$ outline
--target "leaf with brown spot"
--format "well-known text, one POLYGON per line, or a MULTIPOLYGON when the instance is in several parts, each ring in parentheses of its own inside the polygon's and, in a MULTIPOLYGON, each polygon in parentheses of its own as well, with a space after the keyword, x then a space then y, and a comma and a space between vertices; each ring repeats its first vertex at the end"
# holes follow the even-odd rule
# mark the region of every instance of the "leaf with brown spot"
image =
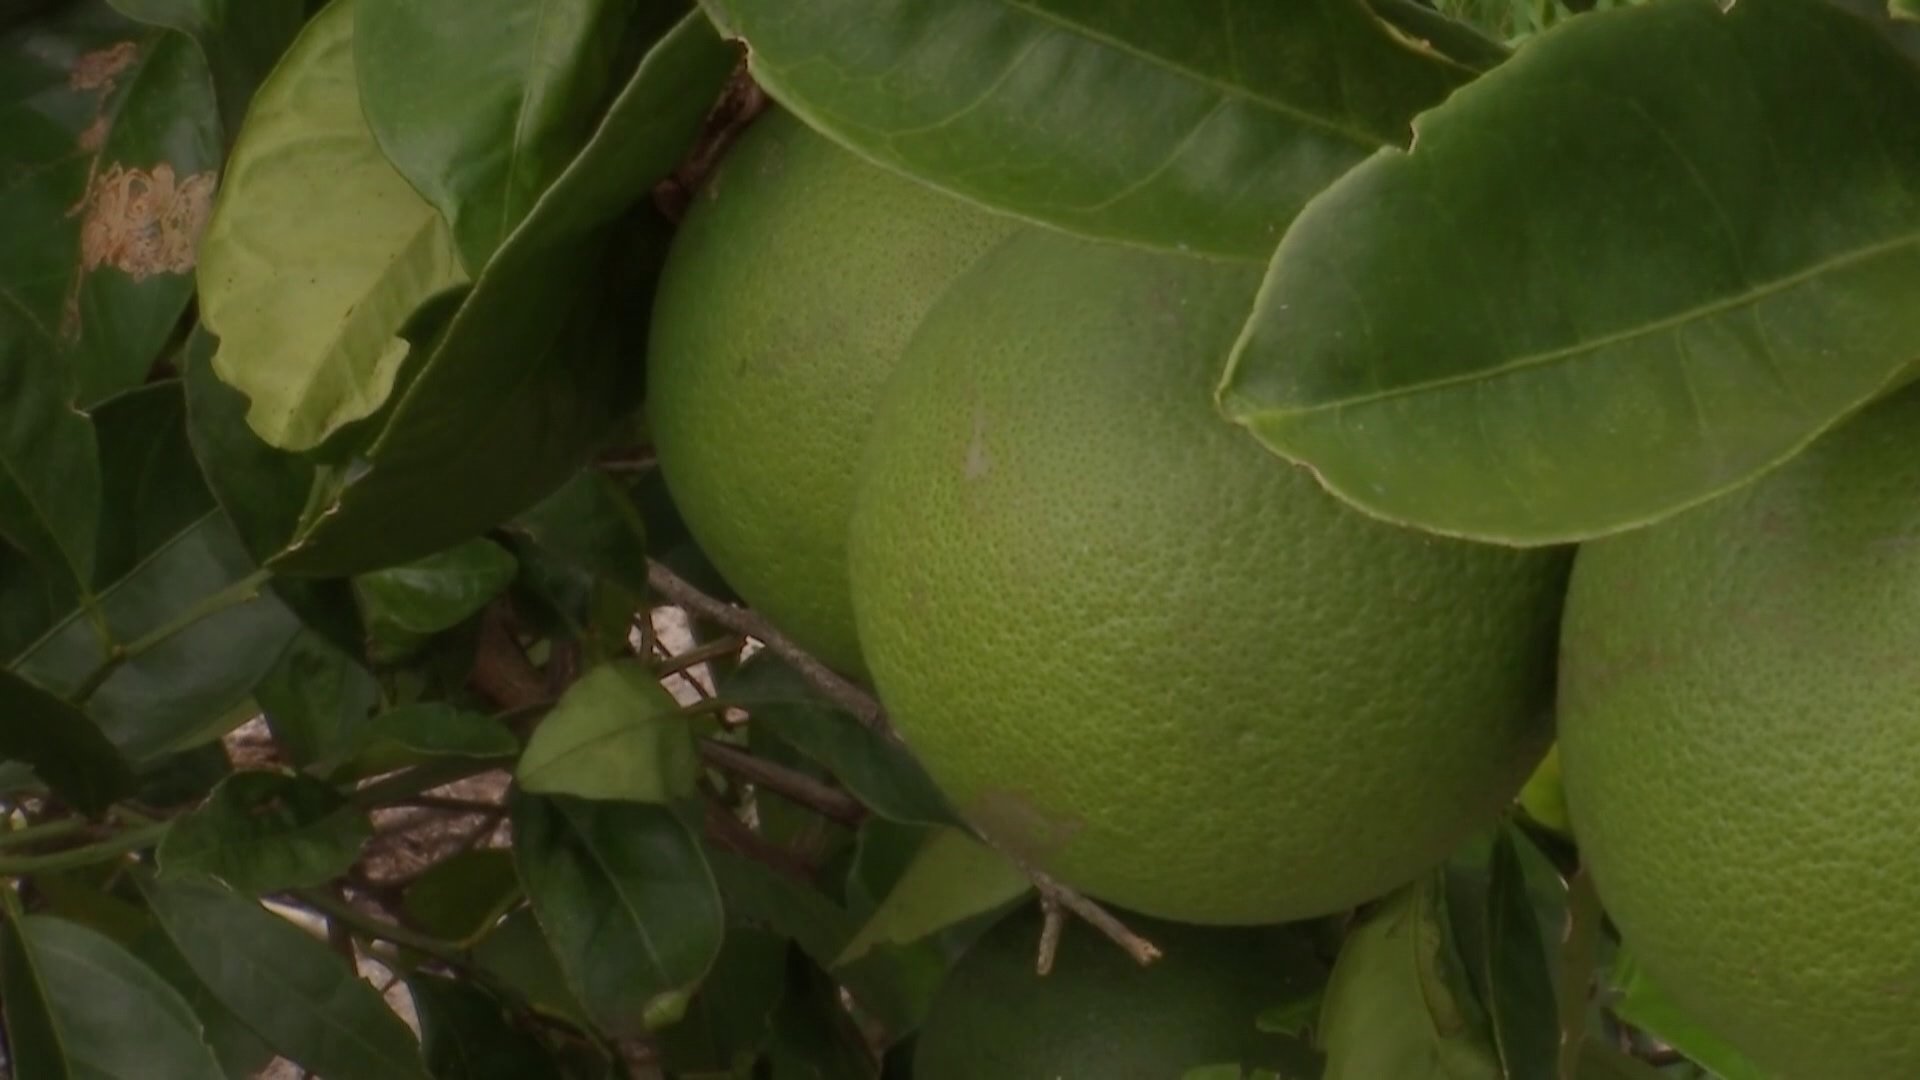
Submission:
POLYGON ((13 312, 1 335, 56 353, 68 368, 72 395, 85 407, 144 382, 192 296, 195 252, 218 179, 221 158, 220 129, 208 67, 191 41, 177 34, 131 22, 100 0, 78 0, 0 38, 0 214, 0 304, 13 312))

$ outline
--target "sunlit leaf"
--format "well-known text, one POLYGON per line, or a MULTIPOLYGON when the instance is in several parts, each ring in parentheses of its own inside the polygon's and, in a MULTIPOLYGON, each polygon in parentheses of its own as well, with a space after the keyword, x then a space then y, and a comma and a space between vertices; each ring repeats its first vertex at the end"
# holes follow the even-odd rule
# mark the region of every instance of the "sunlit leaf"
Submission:
POLYGON ((814 126, 874 160, 985 206, 1096 237, 1244 259, 1265 259, 1294 215, 1321 188, 1383 145, 1405 146, 1411 119, 1472 77, 1473 70, 1389 33, 1360 0, 1229 1, 1195 6, 1150 0, 816 0, 702 0, 723 31, 746 40, 751 72, 773 97, 814 126))
POLYGON ((669 232, 662 218, 634 205, 684 156, 731 68, 732 54, 697 13, 688 15, 648 51, 586 145, 499 248, 367 454, 371 467, 341 492, 336 506, 275 567, 293 574, 360 573, 427 555, 522 513, 556 490, 588 459, 616 422, 638 405, 646 306, 635 299, 650 296, 669 232))
POLYGON ((1854 410, 1904 379, 1920 339, 1920 230, 1920 70, 1877 27, 1833 5, 1792 0, 1675 0, 1592 13, 1559 25, 1421 119, 1413 151, 1384 150, 1331 186, 1287 232, 1219 389, 1223 409, 1275 452, 1308 465, 1333 492, 1375 515, 1443 533, 1526 544, 1586 539, 1649 523, 1713 497, 1784 461, 1854 410))
POLYGON ((205 879, 150 880, 140 877, 140 889, 170 940, 219 1002, 247 1023, 279 1054, 315 1072, 364 1080, 431 1080, 413 1034, 378 993, 322 941, 242 895, 205 879))
POLYGON ((645 664, 631 659, 601 664, 574 681, 532 735, 515 771, 519 787, 531 793, 574 795, 589 798, 665 803, 693 794, 700 771, 690 720, 645 664))
POLYGON ((189 1006, 171 986, 115 941, 95 931, 61 919, 32 915, 0 923, 0 982, 12 1075, 20 1080, 212 1080, 220 1075, 220 1064, 202 1038, 200 1023, 189 1006))
POLYGON ((699 844, 669 808, 647 804, 594 802, 568 797, 524 796, 514 805, 515 856, 532 908, 573 993, 604 1031, 633 1034, 675 1019, 719 952, 724 930, 720 896, 699 844))
POLYGON ((944 828, 932 834, 890 892, 836 959, 835 967, 861 959, 876 943, 908 944, 951 925, 1002 906, 1025 894, 1031 886, 1029 878, 1003 856, 958 829, 944 828))
POLYGON ((222 782, 202 805, 174 820, 156 853, 162 877, 212 875, 239 891, 255 895, 292 888, 322 885, 346 873, 374 833, 366 814, 354 810, 332 786, 302 775, 252 770, 235 773, 222 782))
POLYGON ((1630 945, 1618 948, 1608 968, 1602 998, 1619 1019, 1678 1051, 1690 1061, 1711 1072, 1719 1080, 1773 1080, 1736 1049, 1683 1011, 1647 974, 1637 960, 1630 945))
POLYGON ((220 344, 212 362, 216 374, 249 397, 248 423, 268 444, 290 450, 310 450, 342 426, 372 414, 386 401, 408 348, 397 332, 426 298, 465 282, 448 226, 385 159, 361 113, 353 60, 353 27, 360 0, 333 0, 311 20, 260 87, 229 161, 227 175, 203 241, 198 278, 202 319, 220 344))

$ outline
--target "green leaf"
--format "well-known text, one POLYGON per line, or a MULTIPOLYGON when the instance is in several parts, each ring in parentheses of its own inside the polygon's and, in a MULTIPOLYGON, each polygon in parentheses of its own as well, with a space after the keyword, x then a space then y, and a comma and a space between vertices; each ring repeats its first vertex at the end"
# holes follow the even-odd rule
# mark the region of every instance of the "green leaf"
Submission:
POLYGON ((376 662, 409 654, 427 637, 461 623, 478 612, 511 584, 518 572, 518 561, 505 548, 487 539, 476 537, 422 558, 360 576, 355 582, 376 662))
POLYGON ((226 1080, 254 1080, 277 1055, 230 1010, 226 1008, 193 972, 184 957, 145 910, 139 910, 147 928, 128 944, 128 949, 181 995, 201 1022, 203 1037, 220 1061, 226 1080))
POLYGON ((1494 1043, 1504 1071, 1504 1080, 1556 1080, 1560 1034, 1555 995, 1554 968, 1550 962, 1511 828, 1503 826, 1495 832, 1484 916, 1483 955, 1479 959, 1494 1043))
POLYGON ((1382 146, 1407 144, 1411 119, 1472 77, 1473 71, 1389 33, 1360 0, 1229 0, 1207 5, 1169 5, 1160 0, 776 0, 702 0, 723 31, 746 40, 751 73, 770 95, 815 127, 866 157, 973 202, 1082 235, 1245 260, 1265 259, 1293 217, 1316 192, 1382 146))
MULTIPOLYGON (((20 551, 38 573, 54 579, 33 589, 50 604, 64 606, 91 584, 101 504, 101 469, 95 433, 89 418, 68 406, 69 379, 50 348, 23 332, 22 316, 0 303, 0 540, 20 551)), ((5 284, 0 282, 0 300, 5 298, 5 284)))
POLYGON ((211 364, 218 342, 197 323, 183 352, 183 371, 190 438, 208 487, 234 525, 253 559, 263 562, 281 550, 295 534, 315 484, 315 466, 309 461, 265 443, 246 423, 247 398, 219 378, 211 364))
POLYGON ((0 759, 28 763, 52 791, 87 814, 97 814, 135 789, 136 782, 130 765, 100 728, 80 709, 14 673, 0 669, 0 759))
POLYGON ((12 1075, 21 1080, 206 1080, 220 1076, 220 1064, 202 1039, 199 1020, 178 993, 148 967, 112 939, 79 925, 43 915, 0 922, 0 977, 12 1075))
POLYGON ((1648 1063, 1632 1057, 1620 1050, 1594 1039, 1588 1039, 1579 1044, 1577 1080, 1668 1080, 1669 1074, 1648 1063))
POLYGON ((672 1076, 730 1076, 742 1075, 742 1064, 749 1066, 770 1041, 772 1015, 782 1000, 790 945, 784 937, 749 926, 729 926, 718 958, 689 1005, 685 1018, 659 1034, 661 1063, 672 1076))
POLYGON ((473 985, 443 976, 416 973, 404 980, 420 1019, 423 1048, 428 1067, 435 1080, 521 1080, 558 1075, 556 1065, 535 1037, 516 1026, 510 1013, 498 1001, 473 985))
POLYGON ((773 1013, 770 1052, 772 1080, 878 1080, 879 1066, 855 1022, 838 1000, 838 987, 815 970, 794 973, 773 1013))
POLYGON ((222 152, 211 78, 197 49, 186 37, 129 21, 99 0, 81 0, 61 5, 0 44, 0 175, 8 176, 5 200, 0 200, 0 307, 10 314, 0 325, 0 354, 23 349, 49 350, 64 360, 78 404, 87 406, 144 382, 194 291, 195 241, 213 202, 222 152))
POLYGON ((1602 996, 1607 1006, 1619 1019, 1675 1049, 1692 1062, 1714 1074, 1717 1080, 1773 1080, 1732 1046, 1707 1029, 1680 1008, 1646 973, 1628 944, 1620 946, 1609 966, 1602 996))
MULTIPOLYGON (((366 119, 388 158, 451 225, 466 269, 475 276, 591 136, 602 105, 617 85, 621 40, 635 5, 611 0, 493 0, 478 8, 469 0, 365 0, 356 20, 355 62, 366 119)), ((672 4, 647 4, 649 12, 672 11, 672 4)))
POLYGON ((1325 991, 1319 1041, 1328 1054, 1324 1080, 1503 1080, 1501 1066, 1487 1041, 1449 935, 1444 892, 1437 875, 1427 875, 1393 893, 1347 935, 1325 991))
POLYGON ((314 16, 260 87, 229 160, 226 180, 202 241, 198 280, 202 318, 219 343, 211 365, 220 378, 249 397, 248 424, 265 442, 285 450, 308 451, 345 425, 374 413, 386 401, 409 347, 397 334, 415 309, 431 296, 465 282, 448 226, 385 159, 361 113, 353 63, 353 28, 359 0, 332 0, 314 16))
POLYGON ((597 470, 587 468, 512 522, 512 527, 581 569, 610 580, 640 596, 647 592, 646 571, 647 550, 645 525, 633 495, 616 480, 597 470))
POLYGON ((431 865, 408 885, 401 899, 401 912, 409 926, 443 940, 464 944, 476 942, 486 935, 523 895, 511 853, 501 849, 462 850, 431 865))
POLYGON ((95 585, 106 585, 122 577, 214 507, 186 433, 184 396, 179 382, 170 380, 150 384, 107 400, 94 411, 102 481, 102 512, 94 566, 95 585))
POLYGON ((100 596, 100 610, 113 641, 130 651, 118 662, 110 661, 90 620, 77 611, 14 662, 15 671, 57 694, 74 697, 97 683, 85 702, 85 711, 119 749, 136 763, 223 733, 208 726, 220 723, 278 658, 299 627, 296 618, 273 595, 261 591, 261 579, 224 516, 214 511, 200 519, 100 596))
POLYGON ((586 462, 617 421, 639 402, 643 371, 632 360, 644 350, 645 320, 634 316, 637 299, 650 296, 670 231, 661 218, 636 202, 672 170, 691 145, 711 103, 731 71, 732 54, 697 13, 688 15, 647 53, 588 143, 497 251, 368 454, 372 465, 343 491, 336 506, 275 567, 290 573, 332 575, 363 572, 428 554, 523 513, 558 488, 586 462))
POLYGON ((573 795, 585 798, 666 803, 694 794, 701 769, 690 720, 645 664, 632 659, 597 665, 573 683, 533 733, 515 771, 520 788, 535 794, 573 795))
POLYGON ((368 717, 379 702, 379 687, 369 671, 312 631, 302 629, 255 687, 253 694, 281 752, 296 766, 326 769, 359 751, 368 734, 368 717))
POLYGON ((974 916, 995 910, 1026 894, 1032 882, 1006 858, 958 829, 944 828, 932 834, 885 899, 833 962, 836 967, 854 962, 880 943, 909 944, 974 916))
POLYGON ((1896 19, 1920 20, 1920 0, 1888 0, 1888 14, 1896 19))
POLYGON ((219 1001, 252 1028, 280 1055, 316 1073, 366 1080, 430 1080, 414 1035, 371 985, 358 977, 326 944, 248 898, 208 880, 153 881, 140 874, 135 879, 169 939, 219 1001))
POLYGON ((305 776, 263 771, 242 771, 227 777, 202 805, 175 820, 159 846, 157 856, 162 878, 201 875, 215 876, 242 893, 255 894, 322 885, 346 873, 374 832, 366 815, 355 811, 332 786, 305 776))
POLYGON ((1592 995, 1591 986, 1605 929, 1605 914, 1590 873, 1581 868, 1568 879, 1566 917, 1556 956, 1556 993, 1559 1017, 1559 1074, 1563 1077, 1575 1074, 1580 1068, 1580 1056, 1585 1043, 1592 995))
POLYGON ((446 702, 430 702, 396 708, 367 719, 362 726, 359 751, 349 771, 362 777, 442 758, 511 759, 520 752, 520 744, 500 719, 460 708, 446 702))
POLYGON ((936 825, 958 825, 959 821, 930 777, 902 744, 877 733, 822 698, 793 668, 763 650, 748 658, 718 686, 718 699, 748 710, 756 738, 766 734, 785 742, 832 772, 847 789, 878 814, 897 821, 936 825))
POLYGON ((545 1016, 579 1027, 591 1027, 591 1022, 575 996, 531 909, 521 908, 511 914, 478 943, 474 950, 475 959, 484 970, 517 993, 527 1007, 545 1016))
POLYGON ((199 47, 210 70, 224 128, 231 135, 239 130, 248 105, 262 80, 299 31, 305 17, 303 0, 108 0, 118 10, 129 18, 177 30, 191 38, 199 47))
POLYGON ((590 802, 566 796, 517 796, 512 813, 517 864, 535 915, 573 992, 603 1031, 616 1035, 633 1035, 673 1019, 714 962, 723 940, 724 913, 717 887, 697 840, 669 808, 646 804, 590 802))
POLYGON ((1713 0, 1675 0, 1584 15, 1558 26, 1420 120, 1413 151, 1384 150, 1319 196, 1284 238, 1218 390, 1222 409, 1275 452, 1310 466, 1328 488, 1372 515, 1442 533, 1525 545, 1581 540, 1649 523, 1718 495, 1778 464, 1905 376, 1920 338, 1920 309, 1908 301, 1920 282, 1920 73, 1875 26, 1827 3, 1745 0, 1724 13, 1713 0))

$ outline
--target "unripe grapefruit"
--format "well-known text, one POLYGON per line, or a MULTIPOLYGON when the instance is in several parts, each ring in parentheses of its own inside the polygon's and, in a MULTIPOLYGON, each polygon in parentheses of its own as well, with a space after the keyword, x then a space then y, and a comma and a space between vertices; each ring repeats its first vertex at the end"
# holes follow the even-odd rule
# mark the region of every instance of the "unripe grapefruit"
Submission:
POLYGON ((916 333, 877 411, 848 543, 856 612, 873 680, 896 725, 961 812, 998 841, 1082 891, 1148 915, 1198 924, 1268 924, 1335 912, 1380 895, 1441 860, 1508 805, 1549 743, 1555 626, 1568 562, 1566 552, 1485 546, 1391 526, 1352 510, 1214 411, 1211 388, 1261 281, 1261 268, 1138 250, 1032 229, 999 246, 950 288, 916 333))
POLYGON ((1920 814, 1920 392, 1904 391, 1843 423, 1790 462, 1735 491, 1666 521, 1585 545, 1576 561, 1562 635, 1561 764, 1573 825, 1602 900, 1650 976, 1695 1018, 1780 1080, 1883 1080, 1920 1075, 1920 862, 1913 858, 1920 814))
POLYGON ((1037 906, 1025 906, 1002 920, 971 947, 939 989, 916 1039, 914 1080, 1175 1080, 1198 1066, 1237 1064, 1278 1070, 1282 1080, 1312 1080, 1321 1074, 1319 1058, 1304 1042, 1259 1030, 1261 1013, 1311 996, 1325 982, 1326 968, 1300 927, 1203 928, 1157 921, 1122 912, 1123 920, 1162 950, 1161 958, 1144 968, 1087 924, 1069 920, 1062 933, 1053 969, 1045 976, 1036 975, 1035 962, 1041 924, 1037 906))
POLYGON ((655 296, 648 357, 646 410, 663 479, 695 542, 733 589, 801 645, 846 674, 864 674, 848 594, 844 542, 859 454, 876 392, 923 311, 955 275, 1017 224, 868 163, 808 128, 790 113, 774 108, 751 123, 710 176, 676 234, 655 296))

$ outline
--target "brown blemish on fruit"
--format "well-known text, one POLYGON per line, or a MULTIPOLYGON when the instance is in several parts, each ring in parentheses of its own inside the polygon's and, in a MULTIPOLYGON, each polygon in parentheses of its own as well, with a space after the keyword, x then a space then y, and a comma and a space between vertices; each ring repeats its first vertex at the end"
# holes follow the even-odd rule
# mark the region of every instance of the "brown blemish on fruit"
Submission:
POLYGON ((1005 789, 993 789, 980 793, 966 803, 962 814, 978 829, 1014 857, 1043 869, 1046 863, 1084 829, 1086 823, 1076 818, 1061 819, 1041 811, 1025 793, 1005 789))
POLYGON ((81 265, 67 296, 61 333, 71 340, 79 336, 79 288, 87 275, 108 267, 139 281, 158 274, 189 275, 197 262, 197 244, 211 212, 217 174, 211 170, 177 178, 171 163, 160 162, 149 171, 116 163, 93 174, 81 202, 69 213, 83 216, 80 238, 81 265))
POLYGON ((69 70, 69 87, 77 91, 98 90, 109 93, 116 87, 114 80, 138 59, 138 47, 135 43, 122 41, 106 49, 88 52, 77 58, 69 70))
POLYGON ((986 429, 987 419, 983 413, 976 412, 973 419, 972 436, 966 451, 963 473, 968 480, 975 480, 984 477, 991 469, 992 461, 986 446, 986 429))

